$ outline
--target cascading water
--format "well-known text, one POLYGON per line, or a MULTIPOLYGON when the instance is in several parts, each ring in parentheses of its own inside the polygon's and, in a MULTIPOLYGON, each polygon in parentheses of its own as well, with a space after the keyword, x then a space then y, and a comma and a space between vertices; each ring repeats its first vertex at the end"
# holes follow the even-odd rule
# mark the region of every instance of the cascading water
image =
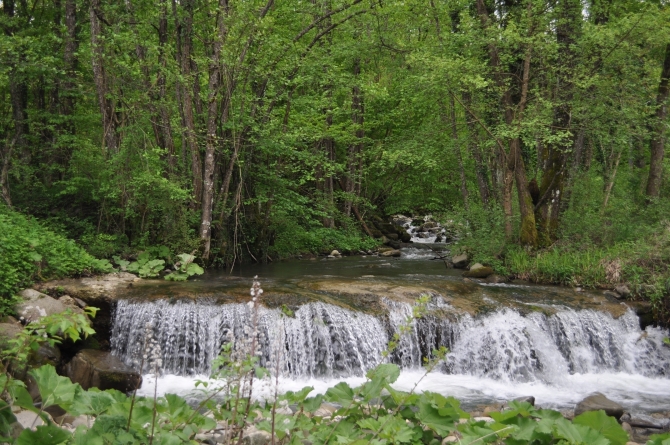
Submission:
MULTIPOLYGON (((630 310, 616 320, 604 311, 562 309, 550 317, 534 311, 525 317, 513 309, 504 309, 474 318, 468 315, 445 316, 447 305, 438 297, 434 297, 428 309, 439 309, 440 316, 433 314, 410 322, 410 333, 403 335, 391 359, 406 369, 417 368, 433 348, 444 346, 451 350, 443 371, 453 375, 467 375, 507 382, 558 382, 573 374, 621 373, 667 378, 670 372, 670 348, 663 346, 663 331, 652 328, 640 333, 637 316, 630 310)), ((261 365, 273 370, 278 366, 284 376, 296 378, 359 376, 382 361, 382 355, 392 335, 398 331, 412 313, 411 304, 382 299, 382 304, 388 311, 379 317, 320 302, 305 304, 289 317, 277 309, 260 308, 258 320, 258 343, 261 365)), ((252 318, 251 307, 244 304, 217 305, 210 301, 169 302, 163 300, 151 302, 118 301, 112 333, 113 352, 138 369, 146 324, 150 323, 162 349, 164 373, 180 375, 207 374, 223 343, 248 335, 252 318)))

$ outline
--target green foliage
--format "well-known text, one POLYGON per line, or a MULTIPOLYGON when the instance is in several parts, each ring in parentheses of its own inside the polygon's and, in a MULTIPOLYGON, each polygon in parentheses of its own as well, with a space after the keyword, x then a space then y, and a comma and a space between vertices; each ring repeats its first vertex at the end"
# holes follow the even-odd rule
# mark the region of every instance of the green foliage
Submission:
POLYGON ((0 314, 10 313, 15 302, 14 294, 23 288, 30 286, 34 281, 61 278, 72 275, 90 274, 97 272, 110 272, 112 268, 108 261, 94 258, 75 243, 47 229, 34 219, 0 207, 0 257, 2 261, 0 269, 0 314))
MULTIPOLYGON (((136 260, 131 262, 118 256, 113 257, 114 262, 119 266, 121 270, 137 274, 142 278, 153 278, 159 276, 165 269, 166 261, 172 261, 172 256, 169 249, 165 246, 160 245, 148 248, 139 254, 136 260)), ((166 280, 179 281, 185 281, 190 277, 196 275, 203 275, 204 269, 193 261, 197 258, 192 254, 183 253, 176 256, 177 260, 174 265, 174 271, 164 276, 166 280)))
POLYGON ((282 258, 286 258, 303 253, 324 254, 336 249, 343 252, 373 249, 379 245, 379 241, 363 235, 356 229, 335 229, 311 226, 306 228, 290 220, 279 224, 277 228, 276 239, 269 251, 270 255, 282 258))
POLYGON ((178 254, 179 261, 175 264, 176 270, 165 276, 165 280, 180 281, 185 281, 190 277, 196 275, 201 275, 204 273, 204 269, 192 261, 195 261, 195 256, 191 254, 178 254))

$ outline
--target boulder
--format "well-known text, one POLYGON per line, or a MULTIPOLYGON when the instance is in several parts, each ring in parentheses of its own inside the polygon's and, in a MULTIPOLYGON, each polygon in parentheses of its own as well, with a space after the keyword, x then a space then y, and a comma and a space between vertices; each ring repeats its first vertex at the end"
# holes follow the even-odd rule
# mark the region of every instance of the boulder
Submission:
POLYGON ((505 283, 509 281, 507 277, 495 274, 488 276, 485 281, 488 283, 498 284, 499 283, 505 283))
POLYGON ((400 238, 399 237, 397 233, 389 233, 385 236, 391 240, 396 241, 400 238))
POLYGON ((624 410, 623 406, 609 399, 601 393, 596 392, 589 395, 577 404, 575 408, 575 417, 585 412, 592 411, 604 410, 607 415, 614 417, 618 420, 622 417, 624 410))
POLYGON ((670 431, 670 419, 666 418, 655 418, 651 416, 644 414, 634 414, 632 415, 626 414, 620 419, 626 418, 626 422, 630 424, 633 427, 639 428, 656 429, 664 431, 670 431))
POLYGON ((330 254, 329 256, 336 257, 341 257, 341 253, 337 250, 333 250, 330 254))
POLYGON ((23 410, 15 414, 16 422, 24 429, 31 429, 35 430, 37 426, 41 426, 45 424, 42 418, 35 412, 26 410, 23 410))
POLYGON ((404 232, 400 235, 400 239, 403 243, 407 243, 411 242, 411 236, 409 233, 405 232, 404 232))
POLYGON ((17 305, 16 310, 18 316, 27 323, 39 320, 43 317, 65 311, 66 307, 59 301, 47 295, 32 289, 27 289, 19 293, 19 294, 25 301, 17 305))
POLYGON ((460 269, 464 269, 467 265, 469 260, 467 254, 462 254, 454 256, 453 256, 451 260, 452 263, 454 268, 460 269))
POLYGON ((608 291, 604 291, 604 296, 611 299, 622 299, 623 297, 619 294, 615 292, 607 290, 608 291))
POLYGON ((473 278, 486 278, 494 273, 493 269, 487 266, 484 266, 479 263, 474 264, 469 270, 462 274, 464 277, 473 278))
POLYGON ((401 255, 401 254, 400 250, 394 250, 388 250, 381 253, 381 256, 386 257, 400 257, 401 255))
POLYGON ((615 292, 621 296, 622 298, 626 298, 630 297, 631 293, 630 289, 624 284, 615 287, 615 292))
POLYGON ((65 367, 65 375, 70 378, 73 382, 78 383, 85 389, 95 387, 103 390, 110 389, 114 389, 124 392, 129 392, 139 387, 141 383, 141 377, 139 373, 121 361, 118 357, 114 356, 109 352, 89 349, 84 349, 77 354, 65 367))
POLYGON ((522 397, 518 397, 512 400, 515 400, 513 401, 525 402, 529 403, 533 406, 535 406, 535 397, 533 396, 524 396, 522 397))
MULTIPOLYGON (((68 309, 70 309, 76 313, 84 313, 81 304, 73 298, 68 295, 64 295, 57 300, 68 309)), ((87 306, 82 302, 85 308, 87 306)))
POLYGON ((241 443, 244 445, 266 445, 271 443, 272 435, 266 431, 258 430, 255 426, 251 426, 244 431, 244 435, 241 443))

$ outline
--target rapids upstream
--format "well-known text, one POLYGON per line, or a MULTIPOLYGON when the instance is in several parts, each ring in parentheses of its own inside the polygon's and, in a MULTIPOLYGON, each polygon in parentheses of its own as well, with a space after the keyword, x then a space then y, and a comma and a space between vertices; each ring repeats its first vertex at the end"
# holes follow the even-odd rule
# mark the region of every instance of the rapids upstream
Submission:
MULTIPOLYGON (((667 410, 670 397, 670 349, 662 343, 666 332, 652 327, 641 328, 637 315, 622 303, 610 301, 598 293, 584 293, 565 288, 519 284, 489 285, 463 281, 459 271, 447 270, 441 261, 430 261, 436 254, 425 246, 421 249, 403 249, 401 258, 362 256, 323 260, 302 260, 238 269, 231 274, 209 273, 192 283, 149 283, 135 287, 134 294, 116 304, 111 337, 112 351, 130 365, 139 369, 147 323, 160 347, 162 366, 157 391, 197 398, 194 381, 207 379, 213 361, 224 343, 245 338, 253 321, 248 292, 252 276, 258 275, 265 292, 258 319, 259 363, 274 372, 279 371, 279 391, 294 391, 310 385, 319 393, 343 380, 352 384, 363 383, 365 372, 381 362, 389 340, 405 324, 418 295, 430 295, 426 317, 412 321, 409 334, 404 335, 389 359, 403 368, 395 388, 409 391, 422 378, 416 390, 429 390, 457 397, 468 407, 533 395, 540 406, 560 409, 571 408, 586 395, 598 390, 630 410, 647 411, 667 410), (440 345, 450 349, 446 362, 424 378, 420 364, 440 345)), ((256 387, 257 397, 269 397, 274 391, 274 381, 256 387)), ((147 374, 139 394, 153 395, 154 377, 147 374)))

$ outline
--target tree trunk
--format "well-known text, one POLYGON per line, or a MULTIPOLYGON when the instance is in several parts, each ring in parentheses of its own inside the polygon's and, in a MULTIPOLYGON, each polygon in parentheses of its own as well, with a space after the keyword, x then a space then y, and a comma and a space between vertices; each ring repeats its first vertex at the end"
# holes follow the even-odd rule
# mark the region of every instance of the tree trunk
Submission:
POLYGON ((110 89, 109 80, 104 67, 104 48, 100 38, 102 34, 101 25, 101 21, 99 17, 102 13, 100 0, 91 0, 89 11, 91 30, 92 62, 92 66, 102 120, 104 145, 110 153, 117 153, 120 145, 117 130, 118 123, 115 113, 114 101, 110 96, 111 92, 110 89))
POLYGON ((557 7, 559 19, 556 28, 556 36, 558 47, 557 85, 552 128, 559 132, 567 132, 571 137, 548 144, 546 161, 543 166, 542 178, 539 190, 539 201, 536 206, 535 218, 537 222, 539 241, 541 246, 548 246, 556 240, 565 180, 568 172, 568 155, 573 147, 575 138, 571 130, 571 115, 574 85, 572 80, 575 61, 574 45, 581 31, 582 9, 580 1, 576 0, 559 0, 557 7))
MULTIPOLYGON (((488 205, 490 198, 490 192, 488 182, 487 174, 477 136, 477 131, 474 122, 466 114, 466 119, 468 130, 468 149, 475 162, 475 172, 481 200, 484 205, 488 205)), ((465 91, 462 95, 463 102, 470 108, 471 100, 471 94, 465 91)))
POLYGON ((167 63, 165 49, 168 39, 167 31, 168 33, 167 9, 166 0, 160 0, 160 13, 158 30, 159 42, 159 70, 157 75, 158 97, 158 110, 160 118, 160 130, 165 149, 167 153, 167 159, 169 171, 174 172, 176 165, 176 156, 174 142, 172 135, 170 116, 166 104, 166 75, 167 63))
POLYGON ((363 102, 362 93, 359 85, 358 85, 360 73, 360 58, 355 58, 353 72, 356 84, 352 88, 352 121, 356 129, 355 132, 356 138, 360 141, 351 144, 348 149, 347 170, 347 175, 345 179, 345 192, 346 194, 344 206, 344 215, 348 218, 351 214, 352 206, 354 202, 354 195, 356 195, 356 185, 359 180, 360 175, 359 171, 362 146, 362 138, 364 137, 363 122, 363 102))
POLYGON ((194 108, 192 95, 189 84, 191 77, 192 42, 193 26, 193 9, 192 0, 187 0, 183 2, 186 14, 183 24, 179 23, 176 8, 176 2, 173 0, 173 12, 178 30, 182 31, 178 36, 180 43, 180 61, 181 75, 184 80, 178 87, 180 92, 181 104, 180 109, 184 127, 184 133, 183 137, 186 141, 186 145, 190 154, 190 158, 193 194, 193 201, 196 206, 200 204, 202 195, 203 185, 201 158, 196 136, 195 120, 193 113, 194 108))
POLYGON ((646 193, 649 197, 659 197, 662 180, 664 150, 666 119, 667 116, 668 98, 670 90, 669 86, 670 72, 670 42, 666 47, 664 61, 658 91, 656 105, 657 106, 650 145, 650 149, 651 153, 649 175, 647 184, 646 193))
POLYGON ((456 110, 454 99, 452 95, 451 102, 451 121, 452 137, 454 144, 454 148, 457 158, 460 173, 461 191, 465 209, 469 209, 467 182, 464 165, 462 157, 461 148, 459 142, 457 123, 456 110))
POLYGON ((217 33, 213 46, 213 52, 210 60, 208 90, 208 101, 206 131, 206 146, 203 175, 202 212, 200 235, 203 245, 203 260, 209 260, 211 242, 211 229, 214 193, 215 151, 218 140, 217 135, 218 99, 220 89, 221 67, 221 54, 227 30, 225 20, 227 5, 227 0, 219 0, 217 15, 217 33))

